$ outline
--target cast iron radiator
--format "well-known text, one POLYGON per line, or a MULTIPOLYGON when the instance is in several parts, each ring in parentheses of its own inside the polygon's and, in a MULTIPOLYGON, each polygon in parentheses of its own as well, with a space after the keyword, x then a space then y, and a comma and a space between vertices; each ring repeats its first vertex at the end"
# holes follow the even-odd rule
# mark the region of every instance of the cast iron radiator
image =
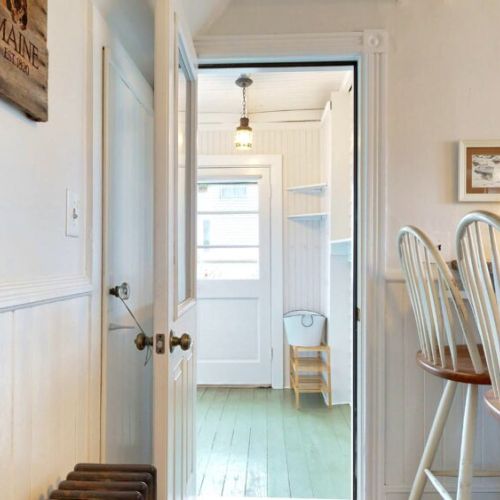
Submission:
POLYGON ((60 483, 58 489, 51 492, 50 499, 95 500, 103 499, 124 500, 156 500, 156 469, 151 465, 111 464, 77 464, 72 472, 68 474, 66 479, 60 483))

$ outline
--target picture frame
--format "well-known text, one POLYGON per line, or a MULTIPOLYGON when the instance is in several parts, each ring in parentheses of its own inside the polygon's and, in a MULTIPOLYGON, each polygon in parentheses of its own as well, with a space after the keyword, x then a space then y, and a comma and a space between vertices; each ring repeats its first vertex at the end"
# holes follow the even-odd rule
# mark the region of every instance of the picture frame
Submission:
POLYGON ((48 122, 48 74, 49 56, 47 46, 47 13, 48 9, 47 0, 0 0, 0 98, 9 102, 19 108, 32 120, 39 122, 48 122))
POLYGON ((459 171, 458 192, 459 201, 466 202, 489 202, 500 201, 500 139, 498 140, 463 140, 459 142, 459 171))

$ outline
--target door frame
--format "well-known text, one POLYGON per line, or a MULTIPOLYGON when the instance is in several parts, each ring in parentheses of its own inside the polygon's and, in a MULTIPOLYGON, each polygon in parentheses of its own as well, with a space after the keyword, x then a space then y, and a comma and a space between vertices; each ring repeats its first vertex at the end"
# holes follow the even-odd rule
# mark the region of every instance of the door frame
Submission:
POLYGON ((284 339, 282 322, 283 314, 283 204, 282 171, 282 155, 236 154, 232 155, 198 155, 198 169, 209 168, 268 168, 270 176, 270 211, 271 215, 270 226, 270 244, 271 312, 271 374, 272 388, 281 390, 284 386, 284 339))
POLYGON ((200 65, 242 64, 248 67, 253 63, 285 64, 298 63, 314 65, 317 61, 354 61, 358 69, 357 88, 358 104, 355 112, 358 125, 356 155, 358 169, 355 199, 358 215, 357 232, 354 236, 358 258, 355 273, 356 302, 360 310, 354 330, 354 343, 357 368, 355 394, 357 411, 353 416, 355 423, 355 451, 353 498, 377 498, 382 496, 384 483, 384 433, 385 411, 384 381, 385 349, 384 331, 385 291, 384 277, 385 261, 385 218, 386 192, 385 177, 387 161, 387 66, 388 38, 386 30, 364 30, 366 31, 313 34, 203 36, 196 39, 195 44, 200 65))

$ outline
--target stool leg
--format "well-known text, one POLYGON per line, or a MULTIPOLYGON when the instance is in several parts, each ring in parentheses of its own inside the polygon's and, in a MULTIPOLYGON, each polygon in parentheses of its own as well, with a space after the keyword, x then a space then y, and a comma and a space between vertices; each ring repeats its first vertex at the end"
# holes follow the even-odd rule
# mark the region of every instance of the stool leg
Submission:
POLYGON ((467 387, 466 399, 462 435, 460 456, 458 481, 457 500, 469 500, 471 497, 471 492, 473 472, 473 462, 474 446, 477 412, 478 386, 470 384, 467 387))
POLYGON ((437 410, 424 450, 410 494, 409 500, 420 500, 424 490, 427 478, 425 473, 425 469, 430 468, 433 462, 444 428, 455 395, 457 383, 452 381, 447 381, 444 391, 439 404, 437 410))

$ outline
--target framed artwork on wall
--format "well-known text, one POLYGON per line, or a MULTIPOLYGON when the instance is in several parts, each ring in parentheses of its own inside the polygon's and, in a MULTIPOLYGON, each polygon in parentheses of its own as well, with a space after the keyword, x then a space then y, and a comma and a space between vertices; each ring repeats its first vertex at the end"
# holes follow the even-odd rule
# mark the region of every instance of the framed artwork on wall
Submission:
POLYGON ((500 140, 465 140, 459 142, 459 201, 472 202, 483 202, 500 201, 500 140))
POLYGON ((47 0, 0 0, 0 97, 7 100, 21 109, 32 120, 44 122, 48 120, 48 61, 47 38, 47 0))

